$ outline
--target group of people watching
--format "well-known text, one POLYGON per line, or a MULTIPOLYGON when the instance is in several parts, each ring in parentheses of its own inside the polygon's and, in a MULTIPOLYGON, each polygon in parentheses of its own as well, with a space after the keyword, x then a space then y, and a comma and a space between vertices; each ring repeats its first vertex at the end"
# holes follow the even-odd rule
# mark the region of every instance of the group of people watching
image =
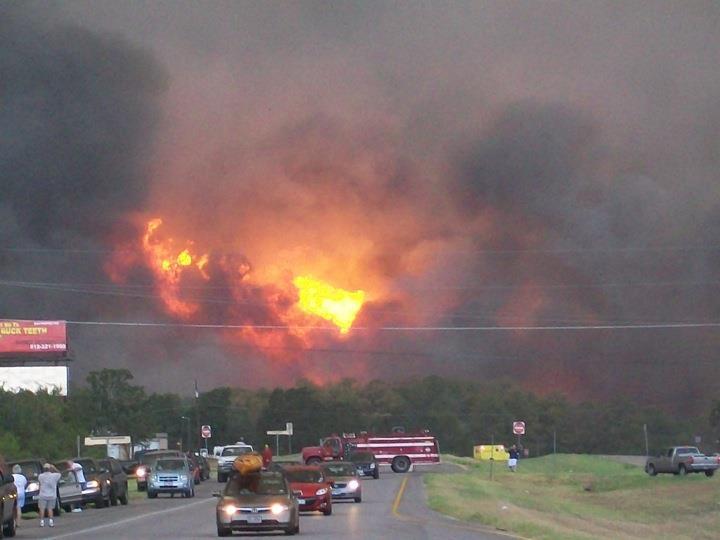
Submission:
MULTIPOLYGON (((43 466, 43 472, 38 475, 37 480, 39 485, 38 502, 38 510, 40 518, 40 526, 45 527, 45 518, 47 517, 49 527, 54 527, 53 513, 57 503, 57 495, 58 483, 62 475, 52 463, 45 463, 43 466)), ((12 469, 14 483, 17 490, 16 523, 20 525, 22 508, 25 504, 25 497, 28 480, 23 473, 20 464, 15 464, 12 469)), ((81 465, 70 460, 67 464, 69 470, 75 471, 76 479, 84 490, 86 483, 81 465)), ((72 511, 82 511, 78 507, 72 511)))

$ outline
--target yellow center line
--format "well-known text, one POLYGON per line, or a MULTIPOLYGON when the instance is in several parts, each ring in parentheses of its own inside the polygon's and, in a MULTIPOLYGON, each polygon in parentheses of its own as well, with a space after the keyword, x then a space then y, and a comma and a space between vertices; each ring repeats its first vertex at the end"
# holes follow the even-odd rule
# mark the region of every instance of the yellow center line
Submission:
POLYGON ((399 518, 403 518, 405 516, 401 516, 398 511, 408 480, 407 475, 402 481, 399 488, 394 501, 392 508, 392 512, 395 517, 399 518))

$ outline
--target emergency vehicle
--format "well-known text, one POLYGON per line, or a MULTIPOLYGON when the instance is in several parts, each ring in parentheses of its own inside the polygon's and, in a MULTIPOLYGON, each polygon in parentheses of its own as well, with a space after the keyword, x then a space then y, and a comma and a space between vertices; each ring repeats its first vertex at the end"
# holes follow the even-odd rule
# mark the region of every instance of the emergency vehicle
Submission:
POLYGON ((342 436, 335 435, 322 439, 320 446, 302 448, 302 461, 307 464, 317 464, 325 461, 346 460, 356 451, 372 452, 380 464, 390 465, 393 471, 399 473, 406 473, 415 465, 435 464, 440 463, 439 445, 437 439, 426 430, 415 433, 394 433, 382 435, 372 435, 362 432, 358 437, 353 433, 343 433, 342 436))

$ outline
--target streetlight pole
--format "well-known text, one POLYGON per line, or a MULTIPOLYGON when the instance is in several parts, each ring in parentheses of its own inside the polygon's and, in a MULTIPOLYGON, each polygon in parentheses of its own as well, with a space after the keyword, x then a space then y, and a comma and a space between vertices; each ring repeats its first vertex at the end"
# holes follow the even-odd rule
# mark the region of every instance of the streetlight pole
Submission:
MULTIPOLYGON (((190 448, 191 443, 190 422, 190 418, 186 416, 181 416, 180 418, 187 421, 187 439, 188 451, 190 448)), ((181 450, 185 451, 184 445, 180 445, 182 446, 181 450)), ((182 435, 181 436, 181 438, 185 438, 182 435)))

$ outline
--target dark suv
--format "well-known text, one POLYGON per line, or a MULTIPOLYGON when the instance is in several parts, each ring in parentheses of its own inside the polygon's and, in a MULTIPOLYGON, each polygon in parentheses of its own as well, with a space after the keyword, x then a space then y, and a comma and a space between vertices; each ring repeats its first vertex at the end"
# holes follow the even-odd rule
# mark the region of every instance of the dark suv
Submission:
POLYGON ((110 502, 112 506, 116 506, 118 502, 123 505, 128 505, 128 485, 127 476, 123 469, 121 462, 112 457, 108 457, 99 461, 100 467, 109 472, 111 481, 110 502))
POLYGON ((17 492, 11 470, 1 456, 0 458, 0 525, 2 529, 0 532, 9 537, 15 536, 17 526, 15 508, 17 500, 17 492))

